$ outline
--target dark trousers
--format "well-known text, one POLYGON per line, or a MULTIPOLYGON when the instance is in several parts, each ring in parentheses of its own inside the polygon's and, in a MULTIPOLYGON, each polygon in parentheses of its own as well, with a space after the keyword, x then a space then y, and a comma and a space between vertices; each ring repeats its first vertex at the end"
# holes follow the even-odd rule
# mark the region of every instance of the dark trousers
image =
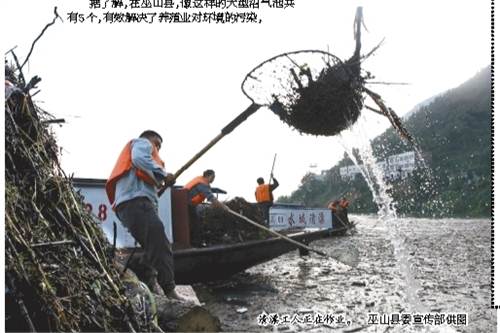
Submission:
POLYGON ((145 197, 140 197, 121 203, 116 209, 116 213, 123 225, 127 228, 134 238, 144 249, 144 253, 141 259, 142 262, 151 272, 154 267, 158 274, 157 281, 166 294, 175 288, 173 255, 171 245, 166 236, 163 224, 158 215, 156 206, 150 200, 145 197))
POLYGON ((346 228, 350 227, 350 223, 348 219, 347 213, 347 209, 346 208, 338 207, 335 213, 332 210, 332 227, 336 227, 337 223, 341 228, 346 228))
POLYGON ((200 214, 196 206, 189 205, 188 207, 189 215, 190 237, 191 244, 192 246, 197 247, 201 246, 202 242, 202 230, 200 214))
POLYGON ((261 211, 262 216, 263 215, 265 222, 266 225, 269 225, 269 211, 271 207, 274 204, 271 202, 261 202, 257 204, 259 205, 258 206, 261 211))

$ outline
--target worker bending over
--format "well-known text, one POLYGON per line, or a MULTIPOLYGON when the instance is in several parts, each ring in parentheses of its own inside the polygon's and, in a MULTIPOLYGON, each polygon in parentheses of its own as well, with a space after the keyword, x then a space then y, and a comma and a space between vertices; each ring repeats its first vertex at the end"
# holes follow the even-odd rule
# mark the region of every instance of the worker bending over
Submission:
POLYGON ((226 209, 226 206, 217 199, 213 193, 210 184, 215 180, 215 174, 214 170, 209 169, 204 171, 202 176, 197 176, 185 185, 184 188, 188 190, 188 201, 190 224, 191 244, 196 245, 202 245, 201 222, 202 207, 200 204, 206 200, 208 201, 217 208, 226 209))
POLYGON ((162 144, 162 137, 155 131, 147 130, 137 138, 130 141, 125 145, 118 158, 110 176, 106 183, 106 192, 109 200, 118 218, 144 250, 142 257, 140 261, 146 271, 143 276, 143 280, 153 291, 154 279, 157 271, 157 281, 167 297, 178 299, 184 299, 175 292, 173 255, 171 245, 165 233, 164 226, 158 214, 158 197, 157 192, 159 188, 166 184, 172 185, 175 181, 173 175, 165 171, 164 163, 158 154, 162 144))

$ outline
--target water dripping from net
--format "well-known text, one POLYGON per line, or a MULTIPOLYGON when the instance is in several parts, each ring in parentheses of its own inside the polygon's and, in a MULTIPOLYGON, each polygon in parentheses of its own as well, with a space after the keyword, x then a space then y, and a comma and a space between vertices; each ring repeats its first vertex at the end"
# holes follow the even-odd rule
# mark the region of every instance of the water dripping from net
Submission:
MULTIPOLYGON (((389 194, 392 186, 384 180, 384 170, 378 165, 372 149, 370 141, 366 134, 368 132, 364 126, 368 123, 363 119, 345 133, 336 137, 352 161, 358 168, 372 193, 374 202, 378 205, 378 219, 388 231, 387 235, 394 249, 394 254, 403 277, 405 285, 400 286, 404 291, 404 298, 412 313, 428 313, 425 307, 420 301, 418 296, 418 292, 421 288, 419 281, 415 279, 415 274, 413 270, 412 257, 409 252, 404 243, 406 238, 400 224, 394 205, 394 200, 389 194), (353 148, 359 149, 359 156, 363 164, 358 163, 357 157, 353 155, 353 148)), ((425 186, 432 186, 432 174, 426 163, 422 153, 417 147, 415 151, 417 158, 417 162, 422 165, 428 181, 425 186)), ((426 327, 425 330, 429 332, 457 332, 452 327, 437 327, 436 328, 426 327)))
POLYGON ((356 126, 351 129, 357 139, 353 141, 350 137, 349 140, 342 135, 338 136, 339 141, 350 158, 359 169, 369 188, 378 207, 378 219, 387 229, 390 242, 394 249, 394 254, 404 279, 406 286, 402 286, 405 292, 406 301, 412 308, 411 310, 417 312, 423 312, 424 307, 419 300, 417 293, 420 288, 419 282, 415 279, 412 271, 411 258, 408 251, 404 245, 404 241, 405 237, 400 228, 398 217, 394 207, 394 202, 389 193, 391 186, 384 181, 384 175, 383 171, 377 164, 376 159, 371 148, 370 142, 363 129, 363 122, 359 122, 356 126), (359 164, 353 153, 353 149, 357 145, 359 148, 359 154, 363 164, 359 164), (360 140, 365 143, 361 145, 357 144, 360 140))

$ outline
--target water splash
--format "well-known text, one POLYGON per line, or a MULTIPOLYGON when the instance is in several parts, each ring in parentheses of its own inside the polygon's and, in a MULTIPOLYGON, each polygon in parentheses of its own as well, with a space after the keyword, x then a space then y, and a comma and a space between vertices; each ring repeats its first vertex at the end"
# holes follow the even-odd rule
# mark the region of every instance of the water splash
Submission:
POLYGON ((405 282, 407 288, 404 288, 406 301, 412 308, 411 310, 415 312, 424 312, 424 307, 419 300, 417 293, 421 287, 418 281, 415 279, 412 271, 411 258, 407 249, 404 245, 405 235, 401 232, 393 200, 388 193, 392 186, 386 183, 383 178, 383 171, 376 163, 370 144, 363 146, 359 151, 364 165, 358 165, 355 157, 352 153, 352 149, 346 149, 347 153, 360 169, 363 176, 372 192, 374 200, 379 209, 378 212, 379 221, 382 221, 387 228, 390 241, 394 249, 394 254, 397 261, 405 282))
MULTIPOLYGON (((404 299, 410 308, 405 310, 414 313, 424 313, 429 312, 419 299, 418 292, 421 288, 419 281, 415 279, 415 274, 413 270, 412 258, 405 244, 406 237, 401 229, 401 220, 399 220, 395 209, 395 203, 390 194, 393 186, 384 180, 384 170, 379 166, 373 152, 370 140, 366 135, 367 131, 362 127, 367 123, 363 116, 361 121, 357 125, 350 128, 346 139, 346 134, 340 134, 337 138, 347 154, 354 163, 359 169, 369 188, 372 193, 374 202, 378 205, 378 221, 383 223, 387 230, 390 243, 392 244, 394 250, 394 254, 403 277, 405 285, 401 286, 404 291, 404 299), (355 148, 358 149, 362 164, 358 163, 358 160, 353 152, 355 148)), ((417 157, 417 161, 422 167, 426 181, 423 186, 433 194, 435 194, 435 189, 431 170, 427 165, 420 149, 416 146, 415 153, 417 157)), ((447 332, 457 332, 452 327, 438 327, 436 328, 425 328, 425 331, 442 333, 447 332)))
POLYGON ((371 191, 375 202, 377 204, 379 221, 383 222, 384 226, 387 228, 389 239, 394 249, 394 254, 405 281, 406 287, 403 287, 406 301, 413 312, 424 312, 425 308, 419 300, 417 293, 421 287, 418 281, 414 277, 412 270, 411 257, 407 248, 404 246, 405 236, 400 227, 397 214, 394 207, 394 202, 389 193, 392 188, 392 186, 384 181, 384 170, 378 165, 371 146, 369 138, 367 138, 361 122, 351 129, 349 134, 354 134, 356 140, 348 139, 341 135, 338 138, 345 151, 360 170, 362 175, 371 191), (362 166, 352 152, 355 144, 358 144, 359 154, 363 162, 362 166), (364 142, 364 144, 359 145, 359 142, 364 142))

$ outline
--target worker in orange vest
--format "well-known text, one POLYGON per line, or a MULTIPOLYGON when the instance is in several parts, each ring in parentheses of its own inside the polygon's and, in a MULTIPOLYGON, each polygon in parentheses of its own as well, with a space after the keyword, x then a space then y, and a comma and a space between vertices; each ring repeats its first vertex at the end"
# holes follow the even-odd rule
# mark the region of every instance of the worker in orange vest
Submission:
POLYGON ((348 218, 347 212, 347 208, 349 205, 349 201, 344 197, 340 200, 335 200, 330 202, 328 206, 328 207, 332 212, 332 224, 334 225, 337 223, 344 227, 347 227, 351 225, 348 218))
POLYGON ((208 201, 217 208, 226 209, 226 206, 216 198, 216 197, 212 192, 210 185, 215 180, 215 172, 211 168, 204 171, 202 176, 198 176, 194 178, 183 187, 188 190, 188 203, 190 222, 191 243, 194 245, 202 245, 201 234, 201 223, 200 216, 202 211, 202 207, 200 204, 206 200, 208 201))
POLYGON ((340 205, 340 201, 338 200, 334 200, 329 203, 328 208, 329 209, 334 213, 336 213, 339 206, 340 205))
POLYGON ((259 177, 257 180, 258 185, 255 191, 255 198, 265 220, 265 224, 268 225, 269 223, 269 212, 270 208, 273 204, 274 200, 272 192, 279 186, 278 180, 271 175, 272 180, 272 184, 265 184, 263 178, 259 177))
POLYGON ((157 280, 167 297, 182 300, 184 299, 175 292, 173 255, 171 245, 165 233, 164 226, 158 214, 158 197, 157 192, 160 187, 166 184, 173 185, 175 180, 173 175, 165 171, 164 164, 159 155, 162 142, 162 137, 155 131, 147 130, 136 139, 129 141, 123 149, 120 154, 110 176, 105 185, 108 198, 118 218, 144 250, 141 260, 146 271, 140 274, 143 280, 150 288, 154 287, 155 269, 157 273, 157 280))
POLYGON ((346 209, 349 205, 349 201, 344 197, 340 200, 339 204, 341 208, 342 207, 344 209, 346 209))
POLYGON ((350 203, 344 196, 340 201, 339 204, 340 208, 339 217, 340 218, 347 224, 351 226, 352 226, 348 216, 348 209, 347 209, 350 203))

